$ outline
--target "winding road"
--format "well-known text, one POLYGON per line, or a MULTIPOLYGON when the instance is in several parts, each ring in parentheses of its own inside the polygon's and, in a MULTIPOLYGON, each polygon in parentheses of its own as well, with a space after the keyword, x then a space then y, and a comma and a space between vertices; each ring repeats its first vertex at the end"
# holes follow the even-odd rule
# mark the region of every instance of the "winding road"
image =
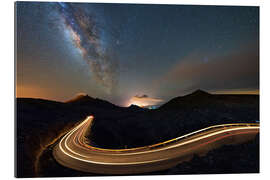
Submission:
POLYGON ((207 153, 208 151, 219 147, 225 144, 238 144, 253 139, 259 131, 259 123, 245 123, 225 124, 208 127, 165 142, 143 147, 127 149, 104 149, 91 146, 86 143, 87 140, 84 135, 93 121, 94 117, 89 115, 85 120, 64 136, 55 147, 53 151, 53 155, 57 161, 57 162, 66 167, 81 171, 102 174, 136 174, 168 169, 184 161, 186 161, 192 158, 194 154, 203 155, 207 153))

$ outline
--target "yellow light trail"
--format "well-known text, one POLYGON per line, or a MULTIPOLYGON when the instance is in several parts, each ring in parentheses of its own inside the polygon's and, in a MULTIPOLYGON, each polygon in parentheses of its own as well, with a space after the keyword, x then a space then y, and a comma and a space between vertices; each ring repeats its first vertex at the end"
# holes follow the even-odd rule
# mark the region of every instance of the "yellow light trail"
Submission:
POLYGON ((209 144, 219 140, 231 136, 238 136, 246 134, 253 134, 259 132, 259 123, 242 123, 228 124, 216 125, 201 129, 176 138, 160 143, 155 144, 153 145, 127 149, 104 149, 91 146, 81 141, 84 133, 91 124, 94 118, 93 116, 89 116, 81 123, 63 137, 58 145, 59 149, 55 148, 54 153, 55 158, 62 164, 67 163, 69 168, 75 166, 75 167, 88 166, 87 164, 78 165, 81 163, 89 163, 89 166, 95 165, 118 166, 123 166, 156 163, 168 161, 176 158, 175 156, 168 154, 169 150, 179 149, 179 153, 185 154, 189 152, 196 152, 196 149, 200 149, 209 144), (159 153, 163 156, 158 156, 158 158, 153 158, 155 153, 159 153), (66 159, 70 159, 77 160, 76 163, 71 163, 66 159), (146 155, 147 159, 137 160, 137 158, 141 157, 146 155), (122 162, 121 158, 125 158, 126 162, 122 162), (74 148, 69 145, 77 146, 74 148), (96 160, 100 158, 105 160, 96 160))

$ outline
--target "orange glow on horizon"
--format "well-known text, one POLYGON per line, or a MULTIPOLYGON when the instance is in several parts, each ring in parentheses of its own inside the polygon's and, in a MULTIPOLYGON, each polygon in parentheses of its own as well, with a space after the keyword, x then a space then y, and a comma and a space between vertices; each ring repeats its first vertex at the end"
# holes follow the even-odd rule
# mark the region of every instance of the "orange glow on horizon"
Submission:
POLYGON ((62 101, 69 97, 67 97, 59 96, 57 92, 58 91, 53 91, 53 89, 48 89, 34 86, 30 86, 18 85, 16 87, 16 98, 37 98, 50 100, 55 101, 57 101, 64 102, 62 101))
POLYGON ((41 88, 26 86, 17 85, 16 90, 16 97, 34 98, 43 98, 47 96, 47 93, 41 88))
POLYGON ((143 104, 139 102, 130 102, 128 106, 133 105, 135 105, 141 107, 148 106, 145 104, 143 104))
MULTIPOLYGON (((55 101, 66 102, 71 97, 70 94, 65 94, 64 92, 55 90, 52 88, 44 88, 35 86, 17 85, 16 88, 16 98, 37 98, 51 100, 55 101)), ((137 97, 133 96, 135 97, 132 97, 123 104, 122 105, 127 107, 133 104, 138 106, 141 107, 156 105, 160 104, 160 103, 164 102, 164 100, 156 98, 144 97, 143 98, 137 97)), ((244 90, 229 90, 209 91, 209 92, 213 94, 250 94, 259 95, 260 93, 258 89, 256 90, 246 90, 242 89, 244 90)), ((82 93, 80 94, 84 94, 86 93, 82 93)))
POLYGON ((258 95, 260 94, 259 90, 222 90, 220 91, 213 91, 210 93, 217 94, 247 94, 247 95, 249 94, 254 95, 258 95))
POLYGON ((129 106, 133 104, 134 105, 138 105, 136 106, 142 107, 154 105, 156 105, 164 101, 161 99, 147 97, 139 98, 134 96, 134 97, 131 98, 128 103, 127 106, 129 106))

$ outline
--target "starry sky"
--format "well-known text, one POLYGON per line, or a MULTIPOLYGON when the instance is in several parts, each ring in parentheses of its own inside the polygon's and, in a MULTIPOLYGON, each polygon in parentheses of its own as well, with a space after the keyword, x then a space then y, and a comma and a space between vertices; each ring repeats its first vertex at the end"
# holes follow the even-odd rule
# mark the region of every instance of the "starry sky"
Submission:
POLYGON ((85 93, 90 96, 104 99, 121 106, 127 106, 131 104, 148 105, 165 102, 175 97, 187 94, 198 89, 202 89, 214 93, 259 93, 259 8, 249 6, 198 6, 176 5, 109 4, 87 3, 39 2, 18 2, 15 4, 16 10, 16 29, 17 45, 15 49, 17 53, 16 78, 16 96, 49 99, 59 101, 65 101, 78 94, 85 93))

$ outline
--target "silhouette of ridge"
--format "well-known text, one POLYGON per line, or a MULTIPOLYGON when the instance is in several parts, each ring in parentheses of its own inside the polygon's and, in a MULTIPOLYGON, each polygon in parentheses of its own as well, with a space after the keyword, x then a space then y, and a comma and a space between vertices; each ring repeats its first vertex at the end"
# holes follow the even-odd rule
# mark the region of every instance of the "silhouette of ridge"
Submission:
POLYGON ((198 89, 190 94, 183 96, 176 97, 172 99, 166 103, 162 105, 159 109, 168 110, 172 109, 187 108, 194 108, 215 107, 222 107, 235 105, 239 105, 244 103, 249 104, 251 104, 257 101, 258 96, 256 95, 248 95, 218 94, 211 94, 207 92, 200 89, 198 89))
POLYGON ((94 98, 86 94, 80 94, 71 99, 65 102, 68 104, 78 105, 89 106, 101 108, 113 108, 117 107, 117 106, 105 100, 97 98, 94 98))
POLYGON ((195 91, 190 94, 189 94, 183 97, 188 97, 186 96, 193 97, 203 97, 208 96, 206 97, 211 96, 211 94, 207 92, 200 89, 199 89, 195 91))
POLYGON ((65 102, 68 103, 81 102, 90 101, 94 101, 95 99, 86 94, 84 95, 85 94, 80 94, 71 99, 65 102))

